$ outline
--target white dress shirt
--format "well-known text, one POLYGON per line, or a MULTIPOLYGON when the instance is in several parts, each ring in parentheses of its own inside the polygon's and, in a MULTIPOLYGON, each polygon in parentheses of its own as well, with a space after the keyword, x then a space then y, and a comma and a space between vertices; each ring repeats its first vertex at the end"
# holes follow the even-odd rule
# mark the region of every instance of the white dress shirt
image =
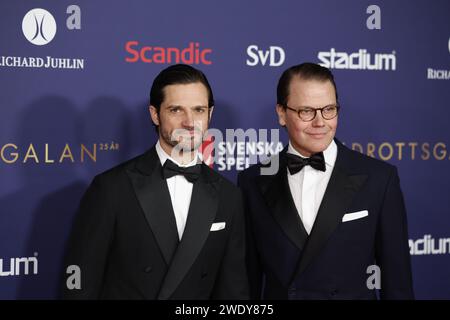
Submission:
MULTIPOLYGON (((294 203, 298 213, 308 234, 310 234, 315 220, 333 169, 336 161, 337 153, 337 145, 333 140, 327 148, 323 151, 326 167, 326 171, 324 172, 315 169, 308 165, 292 176, 287 168, 288 181, 289 186, 294 203)), ((290 141, 287 152, 301 157, 306 158, 293 148, 293 147, 290 141)))
MULTIPOLYGON (((193 183, 189 182, 183 175, 177 175, 166 179, 166 180, 170 195, 172 206, 175 216, 179 240, 181 240, 185 227, 189 210, 193 187, 193 183)), ((202 161, 201 153, 196 152, 194 159, 190 163, 183 165, 179 163, 175 160, 163 150, 158 139, 155 147, 162 167, 168 158, 180 167, 188 167, 193 166, 202 161)))

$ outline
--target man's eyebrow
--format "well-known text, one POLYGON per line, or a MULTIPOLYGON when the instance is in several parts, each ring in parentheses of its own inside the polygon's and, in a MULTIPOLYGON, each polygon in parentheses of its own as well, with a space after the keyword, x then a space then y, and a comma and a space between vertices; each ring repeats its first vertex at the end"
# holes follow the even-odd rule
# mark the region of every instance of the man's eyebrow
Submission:
POLYGON ((184 106, 178 105, 168 105, 167 108, 181 108, 184 106))
POLYGON ((331 103, 326 105, 325 105, 321 107, 315 107, 308 105, 299 105, 298 108, 307 108, 318 109, 330 106, 335 106, 339 104, 335 103, 331 103))
MULTIPOLYGON (((206 105, 196 105, 189 108, 192 108, 190 109, 197 108, 208 108, 208 106, 206 105)), ((184 106, 180 105, 168 105, 167 108, 184 108, 184 106)))

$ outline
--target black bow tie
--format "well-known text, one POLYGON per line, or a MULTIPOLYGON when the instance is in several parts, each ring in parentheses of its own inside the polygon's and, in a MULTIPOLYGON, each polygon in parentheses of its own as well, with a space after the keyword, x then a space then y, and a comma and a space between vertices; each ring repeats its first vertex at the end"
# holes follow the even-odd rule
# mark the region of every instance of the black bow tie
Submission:
POLYGON ((188 181, 192 183, 196 181, 199 177, 201 170, 201 164, 197 164, 193 166, 185 167, 181 167, 177 165, 173 162, 171 160, 167 159, 164 164, 162 170, 163 168, 163 177, 166 179, 170 178, 177 175, 183 175, 188 181))
POLYGON ((295 174, 301 170, 304 166, 309 165, 315 169, 322 171, 326 171, 326 169, 323 152, 318 153, 314 154, 309 158, 303 158, 294 154, 286 153, 287 160, 287 164, 289 171, 291 175, 295 174))

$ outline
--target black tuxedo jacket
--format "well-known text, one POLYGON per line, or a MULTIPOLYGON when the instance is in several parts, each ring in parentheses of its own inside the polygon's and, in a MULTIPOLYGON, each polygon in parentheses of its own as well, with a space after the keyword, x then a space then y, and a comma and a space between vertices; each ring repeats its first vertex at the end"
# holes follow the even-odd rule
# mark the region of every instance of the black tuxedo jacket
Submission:
POLYGON ((78 265, 81 270, 81 290, 68 290, 64 280, 63 297, 69 299, 248 299, 248 281, 245 265, 245 231, 241 191, 203 163, 200 178, 194 183, 187 221, 181 241, 179 240, 168 187, 162 176, 162 167, 154 146, 148 152, 95 177, 82 199, 69 242, 65 265, 78 265), (210 232, 212 223, 225 222, 225 229, 210 232))
POLYGON ((381 287, 380 294, 382 299, 413 299, 412 279, 409 252, 406 213, 398 175, 395 167, 379 160, 371 158, 347 148, 336 139, 338 151, 335 165, 310 235, 306 233, 293 201, 287 179, 286 148, 278 155, 280 168, 275 175, 260 175, 261 164, 253 166, 239 174, 238 183, 244 194, 248 233, 248 271, 252 298, 275 299, 377 299, 376 290, 370 288, 377 284, 373 265, 379 266, 381 273, 381 287), (368 215, 358 219, 342 222, 345 214, 367 210, 368 215))

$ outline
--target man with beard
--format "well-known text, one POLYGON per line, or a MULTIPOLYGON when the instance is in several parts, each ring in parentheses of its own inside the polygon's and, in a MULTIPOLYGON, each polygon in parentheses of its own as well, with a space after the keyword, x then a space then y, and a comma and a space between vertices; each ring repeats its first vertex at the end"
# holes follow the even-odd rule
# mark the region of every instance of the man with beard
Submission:
POLYGON ((96 176, 82 199, 79 212, 73 228, 65 264, 79 266, 81 273, 81 288, 69 290, 64 280, 63 297, 70 299, 246 299, 248 295, 248 284, 245 263, 244 227, 241 196, 238 188, 203 163, 199 149, 212 114, 214 103, 212 91, 204 74, 193 67, 179 64, 166 68, 155 79, 151 88, 149 112, 159 136, 158 142, 147 152, 96 176))

